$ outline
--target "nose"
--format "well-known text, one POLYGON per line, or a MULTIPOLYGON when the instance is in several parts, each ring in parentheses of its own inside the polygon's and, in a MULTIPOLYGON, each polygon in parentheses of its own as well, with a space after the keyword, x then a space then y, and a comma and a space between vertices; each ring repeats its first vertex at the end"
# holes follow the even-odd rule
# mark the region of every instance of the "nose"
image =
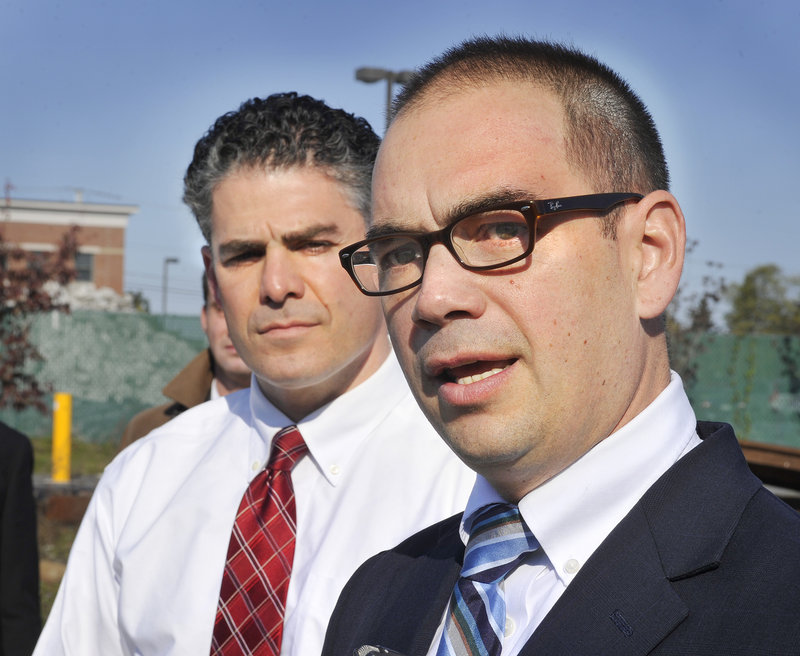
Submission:
POLYGON ((299 264, 292 256, 293 254, 281 245, 269 245, 263 265, 260 286, 260 299, 263 304, 283 304, 289 296, 300 298, 304 292, 304 282, 300 273, 299 264))
POLYGON ((481 315, 485 309, 486 300, 477 279, 478 274, 462 268, 443 244, 434 244, 429 251, 421 283, 415 296, 412 317, 415 322, 442 325, 458 318, 473 318, 481 315))

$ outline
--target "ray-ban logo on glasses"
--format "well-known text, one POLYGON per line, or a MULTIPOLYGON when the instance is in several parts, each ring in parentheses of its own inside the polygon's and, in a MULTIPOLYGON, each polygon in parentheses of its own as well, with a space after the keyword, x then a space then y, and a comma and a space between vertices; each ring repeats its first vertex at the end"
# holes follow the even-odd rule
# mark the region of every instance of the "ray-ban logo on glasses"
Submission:
POLYGON ((562 204, 558 201, 549 201, 548 203, 548 207, 550 211, 556 211, 562 208, 562 204))

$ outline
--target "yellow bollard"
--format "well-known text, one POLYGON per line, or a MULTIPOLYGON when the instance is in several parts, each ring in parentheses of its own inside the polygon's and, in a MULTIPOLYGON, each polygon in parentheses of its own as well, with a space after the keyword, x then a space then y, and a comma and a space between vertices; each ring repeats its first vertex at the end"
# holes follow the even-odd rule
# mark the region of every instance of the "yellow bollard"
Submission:
POLYGON ((52 456, 53 463, 52 474, 52 481, 65 483, 70 481, 71 425, 72 395, 67 393, 54 393, 53 415, 52 456))

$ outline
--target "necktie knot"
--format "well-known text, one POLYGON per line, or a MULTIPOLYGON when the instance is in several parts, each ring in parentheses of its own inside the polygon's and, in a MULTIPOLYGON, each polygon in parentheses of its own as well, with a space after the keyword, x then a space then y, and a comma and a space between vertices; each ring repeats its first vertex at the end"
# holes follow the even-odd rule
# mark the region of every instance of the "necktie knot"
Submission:
POLYGON ((469 539, 466 548, 461 576, 476 581, 488 583, 502 579, 519 564, 527 554, 539 548, 538 542, 525 524, 517 506, 503 503, 495 503, 481 509, 472 522, 469 539))
POLYGON ((273 439, 270 457, 267 468, 273 470, 291 471, 297 461, 307 453, 308 449, 304 441, 302 436, 296 426, 289 426, 278 432, 273 439))

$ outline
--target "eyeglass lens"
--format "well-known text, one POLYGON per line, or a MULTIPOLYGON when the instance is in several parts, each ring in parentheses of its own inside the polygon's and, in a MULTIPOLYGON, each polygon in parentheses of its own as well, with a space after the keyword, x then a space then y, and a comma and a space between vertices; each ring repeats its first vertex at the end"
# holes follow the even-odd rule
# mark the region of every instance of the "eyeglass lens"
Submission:
POLYGON ((422 277, 428 249, 435 242, 445 243, 462 266, 479 268, 498 267, 519 257, 529 249, 531 237, 527 221, 519 210, 503 209, 468 216, 455 223, 448 232, 431 235, 389 236, 372 241, 353 254, 352 267, 360 283, 369 291, 386 293, 417 283, 422 277))

